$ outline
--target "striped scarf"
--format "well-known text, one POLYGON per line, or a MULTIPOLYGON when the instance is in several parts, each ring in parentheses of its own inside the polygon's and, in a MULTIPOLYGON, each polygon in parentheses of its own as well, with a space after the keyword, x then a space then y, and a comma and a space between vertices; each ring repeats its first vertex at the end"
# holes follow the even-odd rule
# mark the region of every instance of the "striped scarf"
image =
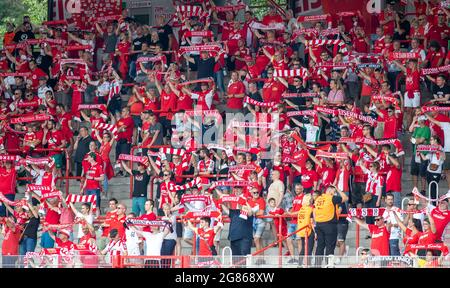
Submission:
POLYGON ((108 131, 112 134, 115 139, 117 139, 118 135, 118 129, 116 125, 108 124, 104 123, 100 123, 96 121, 95 121, 92 126, 93 129, 98 130, 104 130, 108 131))
POLYGON ((90 202, 91 204, 92 209, 95 213, 97 205, 96 196, 97 195, 81 195, 69 194, 66 198, 66 202, 68 206, 70 202, 71 203, 75 203, 84 202, 82 203, 90 202))
MULTIPOLYGON (((347 50, 345 42, 339 39, 335 39, 337 40, 309 40, 305 42, 305 46, 313 46, 332 45, 337 45, 340 47, 339 51, 344 54, 344 56, 348 55, 348 50, 347 50)), ((303 16, 306 17, 308 16, 303 16)))
POLYGON ((278 69, 274 70, 274 72, 273 76, 276 77, 299 77, 304 78, 308 75, 308 71, 307 69, 302 67, 302 68, 299 69, 287 70, 278 69))

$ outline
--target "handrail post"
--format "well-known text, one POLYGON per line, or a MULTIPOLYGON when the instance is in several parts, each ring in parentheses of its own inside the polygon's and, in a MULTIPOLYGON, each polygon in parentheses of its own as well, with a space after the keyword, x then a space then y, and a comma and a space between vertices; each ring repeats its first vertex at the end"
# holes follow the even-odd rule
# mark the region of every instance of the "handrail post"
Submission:
POLYGON ((360 226, 358 225, 356 225, 355 234, 356 232, 356 247, 359 247, 360 245, 360 226))
POLYGON ((282 238, 281 229, 282 225, 281 221, 282 221, 281 215, 278 215, 277 217, 279 220, 278 240, 279 244, 279 259, 278 264, 280 269, 282 265, 282 238))
POLYGON ((304 260, 302 260, 306 263, 305 266, 306 268, 308 265, 308 246, 309 238, 308 233, 309 229, 307 228, 305 232, 304 243, 304 260))
MULTIPOLYGON (((67 148, 66 150, 65 148, 64 150, 66 157, 66 171, 65 176, 68 177, 69 177, 69 171, 70 159, 67 148)), ((66 193, 66 197, 69 193, 69 179, 66 179, 65 183, 66 193)))

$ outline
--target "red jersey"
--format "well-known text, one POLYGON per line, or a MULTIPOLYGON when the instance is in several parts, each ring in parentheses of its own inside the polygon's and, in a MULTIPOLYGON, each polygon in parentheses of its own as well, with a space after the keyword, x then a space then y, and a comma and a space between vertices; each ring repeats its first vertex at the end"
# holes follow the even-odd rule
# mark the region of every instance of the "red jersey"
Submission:
POLYGON ((440 65, 438 65, 441 59, 444 60, 445 56, 446 56, 441 50, 434 52, 430 50, 427 55, 426 58, 426 60, 428 60, 430 64, 430 68, 435 68, 439 66, 440 65))
MULTIPOLYGON (((86 173, 86 177, 93 177, 97 178, 102 176, 104 174, 102 166, 97 163, 89 168, 86 173)), ((87 179, 86 182, 86 190, 91 190, 100 189, 100 181, 91 179, 87 179)))
MULTIPOLYGON (((245 94, 245 89, 246 91, 244 84, 240 81, 234 82, 230 81, 228 85, 227 94, 245 94)), ((243 96, 242 98, 238 98, 232 97, 234 98, 228 98, 227 101, 227 107, 231 109, 242 109, 243 107, 243 96)))
POLYGON ((419 239, 419 237, 421 233, 419 232, 413 235, 412 234, 412 230, 408 228, 407 228, 405 232, 405 235, 407 235, 403 238, 403 242, 406 246, 406 244, 417 244, 419 239))
POLYGON ((118 121, 116 126, 119 128, 122 126, 124 126, 126 127, 125 131, 121 132, 118 133, 118 140, 123 139, 127 140, 128 143, 131 143, 133 134, 134 122, 131 116, 127 116, 129 117, 122 118, 118 121))
MULTIPOLYGON (((278 218, 278 217, 273 219, 276 231, 277 231, 277 234, 281 234, 282 236, 286 236, 287 234, 287 224, 285 218, 278 218), (280 222, 281 220, 281 224, 280 222)), ((274 210, 269 212, 270 215, 283 215, 285 211, 281 208, 279 207, 274 210)))
POLYGON ((301 182, 302 186, 306 189, 313 188, 314 184, 314 182, 317 182, 319 178, 319 176, 315 170, 309 170, 301 168, 301 182))
MULTIPOLYGON (((54 149, 62 145, 62 141, 65 140, 64 137, 63 133, 59 130, 55 130, 57 131, 48 131, 46 137, 48 148, 49 149, 54 149)), ((55 154, 59 154, 62 152, 57 152, 52 150, 52 151, 49 152, 48 156, 57 155, 55 154)))
POLYGON ((204 229, 202 228, 198 228, 197 232, 200 239, 199 254, 199 255, 206 256, 210 256, 212 255, 212 251, 210 247, 214 246, 214 243, 215 233, 213 228, 208 228, 204 229))
POLYGON ((271 102, 280 103, 281 99, 282 99, 282 95, 286 89, 286 88, 281 82, 271 79, 265 81, 262 91, 262 97, 264 101, 264 102, 269 103, 271 102))
POLYGON ((389 240, 390 234, 388 230, 387 230, 385 226, 381 227, 381 228, 375 225, 369 223, 368 227, 371 234, 372 239, 371 244, 371 252, 373 255, 384 256, 389 256, 389 240))
POLYGON ((407 68, 405 83, 406 81, 406 91, 419 91, 420 89, 420 74, 418 70, 412 71, 412 69, 407 68))
POLYGON ((388 165, 388 171, 386 177, 386 192, 394 191, 395 192, 401 192, 402 190, 401 182, 402 178, 402 168, 397 168, 393 165, 388 165))
MULTIPOLYGON (((108 211, 105 216, 105 223, 111 225, 109 224, 117 218, 117 211, 108 211)), ((110 229, 112 228, 108 227, 102 227, 102 237, 108 237, 110 229)))
MULTIPOLYGON (((293 201, 291 212, 297 212, 301 209, 303 201, 304 195, 305 194, 300 194, 295 197, 293 201)), ((297 217, 293 217, 290 222, 291 224, 295 224, 298 222, 297 217)))
MULTIPOLYGON (((157 220, 157 219, 156 215, 152 212, 148 213, 150 214, 144 214, 139 217, 139 219, 151 221, 157 220)), ((149 226, 145 226, 143 229, 143 231, 147 232, 151 232, 151 228, 149 226)))
POLYGON ((172 202, 169 196, 169 187, 173 187, 175 184, 171 181, 167 182, 162 182, 160 185, 160 197, 159 206, 158 208, 162 209, 162 205, 166 203, 167 203, 171 204, 172 202))
POLYGON ((5 232, 2 244, 2 254, 3 256, 12 255, 10 256, 18 255, 19 249, 19 242, 21 234, 22 231, 17 227, 13 230, 6 226, 5 228, 5 232))
POLYGON ((450 214, 448 210, 444 211, 443 211, 438 208, 434 208, 431 212, 431 216, 433 219, 435 223, 436 229, 436 239, 441 239, 443 232, 450 221, 450 214))
POLYGON ((419 231, 418 242, 417 244, 422 245, 433 244, 438 239, 436 236, 436 234, 431 231, 431 228, 428 232, 424 232, 420 233, 419 231))
POLYGON ((160 97, 161 101, 161 111, 165 111, 160 113, 160 117, 165 117, 169 120, 173 119, 172 118, 172 113, 165 113, 171 111, 173 112, 177 110, 176 109, 177 103, 176 105, 177 99, 176 94, 172 92, 168 93, 162 89, 160 97))

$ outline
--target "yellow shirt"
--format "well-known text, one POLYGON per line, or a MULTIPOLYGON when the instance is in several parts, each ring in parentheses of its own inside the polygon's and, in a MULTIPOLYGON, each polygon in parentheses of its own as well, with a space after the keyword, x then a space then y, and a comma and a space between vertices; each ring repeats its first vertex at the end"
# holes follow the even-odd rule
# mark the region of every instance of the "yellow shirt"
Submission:
POLYGON ((322 223, 331 221, 335 219, 337 219, 337 213, 336 204, 338 203, 333 203, 333 196, 328 194, 322 194, 321 196, 317 197, 315 201, 314 200, 315 208, 315 219, 316 223, 322 223))
POLYGON ((302 206, 298 212, 297 230, 298 229, 307 226, 307 228, 303 229, 298 232, 297 231, 297 236, 306 238, 310 235, 312 230, 311 219, 311 215, 314 209, 310 206, 302 206))

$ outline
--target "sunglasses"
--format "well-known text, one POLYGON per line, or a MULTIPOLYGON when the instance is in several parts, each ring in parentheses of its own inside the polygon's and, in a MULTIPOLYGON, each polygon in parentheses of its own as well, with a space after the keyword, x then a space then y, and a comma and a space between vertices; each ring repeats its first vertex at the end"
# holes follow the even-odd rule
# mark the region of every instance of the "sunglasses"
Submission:
POLYGON ((376 218, 375 221, 377 221, 384 220, 382 218, 376 218))
POLYGON ((165 176, 170 176, 170 174, 162 174, 165 176))
POLYGON ((406 205, 411 206, 416 205, 413 203, 409 203, 406 205))

